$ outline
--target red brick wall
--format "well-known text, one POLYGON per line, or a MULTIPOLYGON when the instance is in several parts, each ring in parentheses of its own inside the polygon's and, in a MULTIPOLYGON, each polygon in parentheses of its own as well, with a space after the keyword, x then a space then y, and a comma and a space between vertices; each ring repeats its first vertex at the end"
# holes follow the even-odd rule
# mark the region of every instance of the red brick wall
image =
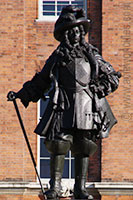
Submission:
POLYGON ((87 7, 87 11, 88 17, 91 21, 90 25, 89 40, 90 43, 95 46, 101 51, 102 43, 102 38, 101 34, 102 26, 101 27, 102 21, 102 0, 88 0, 87 7))
POLYGON ((133 161, 133 144, 132 123, 133 119, 132 118, 132 93, 131 86, 132 82, 131 67, 131 54, 132 50, 131 31, 131 7, 132 5, 130 0, 125 1, 123 0, 120 1, 118 0, 113 1, 109 0, 103 0, 103 16, 102 39, 102 47, 103 57, 113 65, 116 70, 120 70, 123 76, 120 81, 120 86, 118 90, 108 97, 110 103, 113 111, 118 121, 118 123, 112 130, 109 138, 103 140, 102 145, 102 181, 116 181, 118 182, 123 181, 133 181, 133 167, 132 169, 133 161))
POLYGON ((133 196, 129 196, 125 195, 127 196, 115 195, 117 196, 102 196, 102 199, 100 200, 133 200, 133 196))
MULTIPOLYGON (((1 159, 0 166, 0 181, 4 180, 9 181, 13 180, 18 181, 35 181, 36 179, 33 166, 27 148, 20 126, 17 119, 14 107, 12 102, 7 102, 6 96, 8 91, 12 90, 17 91, 21 88, 23 83, 31 78, 35 73, 37 71, 41 69, 46 60, 57 44, 53 37, 53 23, 40 23, 35 21, 37 14, 37 2, 34 0, 29 0, 25 1, 21 0, 8 0, 0 3, 1 21, 0 48, 0 64, 1 68, 0 77, 0 85, 1 83, 0 92, 1 95, 0 108, 1 119, 0 124, 0 154, 1 159)), ((26 109, 23 107, 19 100, 17 100, 20 110, 26 129, 31 145, 35 158, 37 158, 37 136, 33 132, 34 129, 37 123, 37 104, 30 103, 32 104, 26 109)))
MULTIPOLYGON (((7 103, 6 96, 7 92, 11 89, 17 91, 22 83, 25 79, 24 64, 24 45, 23 47, 24 39, 24 20, 23 1, 1 1, 0 11, 1 13, 1 28, 0 41, 1 39, 0 46, 0 54, 1 58, 0 61, 1 67, 1 71, 0 75, 1 75, 0 81, 1 87, 0 86, 1 99, 0 110, 2 118, 1 117, 0 126, 1 130, 0 141, 1 162, 0 163, 0 180, 23 180, 25 175, 24 171, 26 167, 25 164, 25 156, 27 155, 25 146, 22 134, 20 131, 19 125, 16 117, 12 103, 7 103)), ((23 118, 26 111, 23 110, 23 118)), ((21 111, 23 108, 21 105, 21 111)))
MULTIPOLYGON (((101 13, 101 9, 102 5, 101 4, 101 0, 95 1, 97 0, 88 0, 87 7, 87 13, 88 17, 91 21, 89 34, 88 35, 88 39, 89 43, 90 43, 95 46, 101 51, 102 44, 101 41, 101 25, 102 21, 101 20, 102 18, 101 13)), ((97 142, 98 146, 98 149, 96 153, 91 157, 90 158, 89 166, 88 177, 88 181, 92 182, 95 181, 100 181, 101 179, 101 141, 99 141, 97 142)))
POLYGON ((30 199, 35 200, 40 200, 42 199, 37 196, 31 195, 14 195, 10 194, 12 195, 0 195, 0 200, 32 200, 30 199))

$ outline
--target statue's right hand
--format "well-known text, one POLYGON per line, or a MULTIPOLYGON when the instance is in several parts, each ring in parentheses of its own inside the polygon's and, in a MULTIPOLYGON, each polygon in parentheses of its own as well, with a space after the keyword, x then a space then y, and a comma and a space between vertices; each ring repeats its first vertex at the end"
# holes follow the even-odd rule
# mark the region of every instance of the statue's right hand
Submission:
POLYGON ((10 91, 7 95, 7 99, 8 101, 12 101, 17 98, 17 93, 16 93, 12 91, 10 91))

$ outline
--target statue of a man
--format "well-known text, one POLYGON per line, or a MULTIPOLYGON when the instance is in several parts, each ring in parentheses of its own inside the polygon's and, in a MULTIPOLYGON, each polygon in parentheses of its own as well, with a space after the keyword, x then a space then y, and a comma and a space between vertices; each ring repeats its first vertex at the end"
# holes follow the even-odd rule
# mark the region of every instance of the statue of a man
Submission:
POLYGON ((116 122, 116 120, 105 98, 110 93, 117 89, 120 76, 120 73, 115 71, 111 65, 103 59, 95 47, 85 41, 85 36, 89 30, 90 21, 85 18, 83 10, 72 6, 68 6, 63 8, 59 17, 55 24, 54 36, 60 43, 56 50, 52 54, 49 58, 41 71, 35 75, 32 79, 24 84, 22 89, 18 93, 14 93, 16 98, 20 98, 24 106, 27 107, 30 101, 36 102, 41 98, 45 99, 44 93, 49 91, 50 100, 43 116, 35 130, 36 133, 45 137, 45 145, 51 155, 50 170, 51 170, 50 189, 46 193, 47 199, 56 199, 61 196, 61 181, 64 164, 64 157, 70 149, 75 159, 75 174, 74 195, 75 199, 93 199, 93 197, 87 193, 85 187, 87 170, 88 168, 88 157, 96 152, 97 148, 96 141, 101 138, 108 137, 109 131, 116 122))

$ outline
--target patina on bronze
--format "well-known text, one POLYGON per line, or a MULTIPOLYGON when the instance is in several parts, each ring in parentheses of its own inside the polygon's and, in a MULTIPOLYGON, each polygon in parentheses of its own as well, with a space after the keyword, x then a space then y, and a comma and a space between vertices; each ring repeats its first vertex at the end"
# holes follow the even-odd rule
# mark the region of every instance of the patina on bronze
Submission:
POLYGON ((52 54, 47 61, 42 70, 38 73, 29 81, 24 84, 22 89, 18 93, 14 93, 17 99, 19 97, 26 108, 30 101, 36 102, 41 98, 45 99, 45 93, 48 89, 50 99, 47 107, 41 120, 35 129, 35 133, 45 137, 45 145, 51 155, 51 164, 50 168, 51 172, 50 189, 45 193, 48 199, 58 199, 61 195, 61 181, 64 164, 64 157, 70 149, 75 159, 75 176, 74 195, 75 199, 93 199, 93 197, 87 193, 85 188, 87 169, 88 171, 88 157, 96 152, 97 148, 96 141, 102 138, 108 137, 110 130, 117 121, 116 120, 105 97, 118 88, 120 73, 115 71, 111 65, 103 59, 99 53, 98 49, 85 41, 85 35, 89 30, 90 20, 85 19, 84 12, 83 10, 72 6, 63 7, 61 14, 55 24, 54 36, 60 43, 56 50, 52 54))

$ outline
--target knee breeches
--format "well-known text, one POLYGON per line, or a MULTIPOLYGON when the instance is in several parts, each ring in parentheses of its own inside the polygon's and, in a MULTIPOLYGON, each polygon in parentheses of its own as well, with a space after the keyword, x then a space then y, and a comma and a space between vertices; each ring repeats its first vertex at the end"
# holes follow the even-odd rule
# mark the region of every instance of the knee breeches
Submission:
POLYGON ((51 154, 60 155, 66 155, 69 150, 71 150, 73 155, 81 154, 87 156, 93 155, 96 151, 97 150, 97 146, 96 144, 90 136, 91 135, 85 132, 87 131, 79 131, 79 130, 74 132, 70 134, 68 134, 68 129, 67 132, 61 137, 51 141, 47 140, 45 142, 46 147, 51 154))

